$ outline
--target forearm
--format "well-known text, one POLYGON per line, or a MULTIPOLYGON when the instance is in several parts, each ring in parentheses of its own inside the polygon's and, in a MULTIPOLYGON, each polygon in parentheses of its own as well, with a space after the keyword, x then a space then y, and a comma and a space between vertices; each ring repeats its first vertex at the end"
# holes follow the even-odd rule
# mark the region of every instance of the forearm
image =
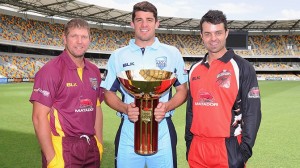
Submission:
POLYGON ((51 135, 51 131, 49 123, 47 119, 48 118, 34 117, 33 120, 34 127, 36 135, 42 151, 45 156, 47 161, 49 162, 54 157, 55 153, 52 142, 51 135))
POLYGON ((48 120, 48 116, 50 109, 49 107, 45 106, 44 105, 37 102, 33 102, 33 108, 32 119, 36 135, 41 148, 43 153, 45 156, 47 161, 49 162, 54 157, 55 153, 52 142, 51 134, 51 130, 50 125, 48 120))
POLYGON ((105 90, 107 91, 104 91, 104 99, 106 104, 113 109, 119 112, 121 112, 127 114, 127 105, 121 101, 121 99, 117 96, 115 92, 109 91, 105 90))
POLYGON ((190 147, 190 146, 193 136, 192 132, 190 131, 192 122, 193 115, 192 110, 192 98, 190 94, 188 94, 186 109, 186 118, 185 133, 186 149, 186 158, 188 161, 188 155, 190 147))
POLYGON ((173 110, 174 109, 178 107, 183 104, 186 100, 187 96, 187 87, 185 82, 184 84, 183 84, 179 86, 177 86, 176 91, 176 92, 171 99, 167 102, 166 103, 167 111, 173 110))
POLYGON ((96 113, 95 128, 95 132, 97 139, 101 142, 99 143, 103 144, 103 115, 102 110, 100 106, 97 106, 96 109, 96 113))
POLYGON ((252 113, 249 112, 249 113, 243 116, 243 126, 242 137, 242 141, 240 145, 243 156, 245 163, 252 155, 252 149, 254 145, 259 127, 261 120, 261 116, 260 109, 257 107, 261 107, 258 105, 257 106, 253 108, 258 108, 254 111, 252 111, 252 113), (250 113, 251 115, 247 115, 250 113))

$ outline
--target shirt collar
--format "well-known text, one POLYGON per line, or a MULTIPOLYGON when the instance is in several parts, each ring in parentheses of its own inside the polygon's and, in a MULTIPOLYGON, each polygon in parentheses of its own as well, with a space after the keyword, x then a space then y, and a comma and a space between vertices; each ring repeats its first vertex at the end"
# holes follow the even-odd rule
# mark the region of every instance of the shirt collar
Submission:
MULTIPOLYGON (((66 50, 66 48, 60 55, 65 62, 67 67, 70 69, 77 69, 78 67, 76 65, 70 57, 66 50)), ((84 69, 88 68, 87 66, 87 62, 85 58, 83 58, 83 60, 85 64, 84 68, 86 68, 84 69)))
MULTIPOLYGON (((233 50, 234 49, 229 48, 225 54, 217 60, 224 62, 225 63, 226 63, 230 61, 233 57, 235 54, 233 50)), ((204 57, 202 63, 204 63, 202 64, 207 63, 208 53, 206 53, 204 57)))
POLYGON ((233 50, 234 49, 229 48, 225 54, 220 58, 218 59, 221 61, 225 63, 229 62, 233 57, 235 54, 233 50))
MULTIPOLYGON (((129 42, 129 45, 132 51, 140 50, 141 47, 135 44, 135 39, 131 39, 129 42)), ((161 44, 157 37, 155 37, 154 43, 150 46, 145 47, 147 48, 158 49, 158 48, 160 45, 161 44)))

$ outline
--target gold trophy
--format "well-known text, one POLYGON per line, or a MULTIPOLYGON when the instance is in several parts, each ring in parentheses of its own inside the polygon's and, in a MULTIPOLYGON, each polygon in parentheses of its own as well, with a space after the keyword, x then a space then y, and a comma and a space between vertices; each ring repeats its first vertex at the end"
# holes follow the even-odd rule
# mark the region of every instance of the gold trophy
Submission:
POLYGON ((172 72, 162 70, 146 69, 142 69, 140 70, 131 70, 123 71, 118 74, 118 78, 125 90, 134 96, 136 106, 139 107, 139 113, 140 113, 138 121, 134 123, 134 149, 137 154, 144 155, 151 155, 156 153, 158 149, 158 122, 155 121, 154 110, 158 106, 160 96, 170 88, 174 83, 176 79, 176 74, 172 72))

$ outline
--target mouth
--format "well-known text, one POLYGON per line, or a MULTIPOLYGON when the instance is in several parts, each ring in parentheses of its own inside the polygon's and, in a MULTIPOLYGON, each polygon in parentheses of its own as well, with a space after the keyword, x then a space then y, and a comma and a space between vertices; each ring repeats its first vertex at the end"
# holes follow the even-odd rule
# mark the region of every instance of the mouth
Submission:
POLYGON ((218 43, 210 43, 210 46, 215 47, 219 46, 218 45, 218 43))
POLYGON ((85 48, 82 46, 73 47, 77 50, 83 50, 85 48))
POLYGON ((139 31, 144 32, 148 32, 150 30, 146 29, 142 29, 139 31))

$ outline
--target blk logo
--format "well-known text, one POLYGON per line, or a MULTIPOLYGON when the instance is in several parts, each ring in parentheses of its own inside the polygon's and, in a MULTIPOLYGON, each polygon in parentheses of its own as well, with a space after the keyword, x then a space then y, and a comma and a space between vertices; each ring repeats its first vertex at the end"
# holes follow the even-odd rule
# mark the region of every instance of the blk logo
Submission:
POLYGON ((134 64, 134 62, 129 62, 131 63, 125 63, 123 64, 123 68, 129 66, 133 66, 134 64))
POLYGON ((201 79, 200 78, 200 76, 194 76, 193 78, 192 76, 192 81, 197 80, 201 79))

